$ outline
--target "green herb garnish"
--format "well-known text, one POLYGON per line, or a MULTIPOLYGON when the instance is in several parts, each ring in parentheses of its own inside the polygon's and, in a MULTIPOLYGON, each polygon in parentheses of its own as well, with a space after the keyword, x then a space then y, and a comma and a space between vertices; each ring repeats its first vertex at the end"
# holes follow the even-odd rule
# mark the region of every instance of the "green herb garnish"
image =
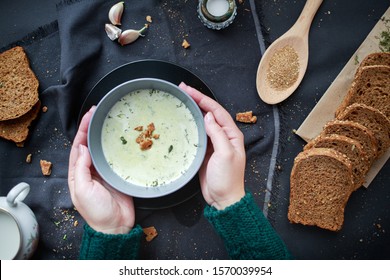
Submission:
POLYGON ((172 152, 173 148, 173 145, 170 145, 168 151, 168 153, 172 152))
POLYGON ((381 51, 386 52, 390 52, 390 27, 388 24, 390 23, 390 19, 382 18, 385 24, 386 30, 381 32, 380 34, 379 43, 379 47, 381 51))
POLYGON ((127 144, 127 140, 122 136, 121 135, 120 139, 123 145, 127 144))
POLYGON ((379 44, 380 49, 384 52, 390 52, 390 32, 388 31, 384 31, 382 32, 381 33, 381 38, 379 44))
POLYGON ((355 55, 354 62, 355 60, 355 65, 358 65, 359 64, 359 60, 358 55, 355 55))
POLYGON ((179 105, 176 105, 177 108, 179 108, 183 106, 185 104, 182 102, 181 101, 179 105))

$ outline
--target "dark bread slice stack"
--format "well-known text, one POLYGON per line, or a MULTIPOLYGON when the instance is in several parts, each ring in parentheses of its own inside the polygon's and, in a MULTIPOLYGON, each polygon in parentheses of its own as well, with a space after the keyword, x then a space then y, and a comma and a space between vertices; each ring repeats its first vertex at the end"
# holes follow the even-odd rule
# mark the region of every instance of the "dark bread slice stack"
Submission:
POLYGON ((300 154, 295 159, 290 178, 290 204, 288 212, 288 218, 291 222, 306 225, 313 225, 329 230, 336 231, 341 229, 343 222, 345 206, 351 193, 359 188, 364 182, 366 174, 374 161, 388 150, 390 146, 390 123, 389 119, 390 109, 390 53, 374 53, 364 59, 355 74, 354 80, 346 96, 336 112, 336 118, 327 123, 318 137, 308 143, 300 154))
POLYGON ((378 152, 377 153, 378 147, 378 142, 374 135, 372 131, 367 128, 359 123, 351 121, 343 121, 335 119, 327 123, 324 127, 321 135, 331 135, 336 134, 346 136, 355 140, 359 142, 362 146, 366 154, 369 161, 370 166, 374 160, 377 156, 378 152))
POLYGON ((295 159, 290 178, 290 202, 288 210, 288 218, 290 222, 316 226, 325 229, 333 231, 337 231, 341 229, 344 221, 344 210, 350 195, 354 188, 352 169, 351 161, 343 154, 333 149, 323 148, 312 148, 299 153, 295 159))
POLYGON ((368 172, 370 165, 369 159, 366 154, 363 147, 359 141, 353 139, 346 136, 335 134, 329 135, 321 135, 317 137, 308 143, 303 149, 306 150, 313 148, 326 148, 333 149, 340 152, 347 156, 350 161, 351 161, 352 167, 354 186, 354 190, 358 189, 364 182, 366 173, 368 172))
POLYGON ((336 118, 340 120, 345 120, 352 121, 361 125, 365 126, 368 130, 372 132, 377 142, 378 150, 377 155, 370 156, 372 162, 377 158, 386 153, 390 146, 390 52, 378 52, 367 55, 363 60, 356 71, 354 79, 350 88, 344 99, 336 111, 336 118))
POLYGON ((29 127, 34 119, 38 116, 40 105, 38 90, 39 83, 29 64, 27 56, 22 47, 17 46, 0 54, 0 137, 9 140, 14 141, 18 146, 22 146, 28 135, 29 127))
POLYGON ((361 103, 375 108, 379 110, 389 118, 390 116, 390 66, 382 65, 368 65, 370 66, 359 67, 354 80, 347 94, 342 103, 336 112, 336 116, 338 116, 350 105, 354 103, 361 103))
POLYGON ((390 146, 390 121, 382 112, 375 108, 362 104, 354 103, 349 106, 336 117, 340 120, 346 120, 353 121, 359 123, 363 125, 372 131, 374 135, 378 142, 378 157, 384 154, 390 146))

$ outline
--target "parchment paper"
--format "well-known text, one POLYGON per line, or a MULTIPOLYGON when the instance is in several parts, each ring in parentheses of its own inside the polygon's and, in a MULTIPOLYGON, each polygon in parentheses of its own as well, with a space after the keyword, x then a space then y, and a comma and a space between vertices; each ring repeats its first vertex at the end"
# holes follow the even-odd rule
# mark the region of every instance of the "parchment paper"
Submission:
MULTIPOLYGON (((310 113, 295 133, 307 142, 319 135, 326 123, 335 118, 335 112, 342 101, 352 83, 356 71, 360 63, 368 54, 381 51, 379 45, 380 36, 381 32, 386 30, 385 19, 390 20, 390 6, 374 27, 367 37, 356 51, 336 78, 310 113)), ((390 148, 386 153, 375 161, 366 176, 366 180, 363 186, 368 187, 377 174, 389 158, 390 156, 390 148)))

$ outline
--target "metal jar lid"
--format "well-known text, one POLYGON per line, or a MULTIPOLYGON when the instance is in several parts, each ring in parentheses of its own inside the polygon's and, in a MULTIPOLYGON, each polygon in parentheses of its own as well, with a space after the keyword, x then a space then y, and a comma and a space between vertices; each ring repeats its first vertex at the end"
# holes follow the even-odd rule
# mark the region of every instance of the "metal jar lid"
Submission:
POLYGON ((237 6, 235 0, 225 0, 228 5, 228 9, 224 14, 220 15, 213 15, 208 9, 208 2, 215 1, 217 0, 199 0, 198 11, 198 16, 205 26, 211 29, 219 30, 225 28, 230 25, 233 21, 237 13, 237 6))

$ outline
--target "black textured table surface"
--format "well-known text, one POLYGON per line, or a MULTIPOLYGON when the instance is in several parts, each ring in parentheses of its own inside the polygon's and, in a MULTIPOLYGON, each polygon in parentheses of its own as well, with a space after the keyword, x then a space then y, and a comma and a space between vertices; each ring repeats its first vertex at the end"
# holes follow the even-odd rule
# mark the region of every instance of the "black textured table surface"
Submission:
MULTIPOLYGON (((389 1, 324 1, 313 21, 309 37, 310 55, 307 72, 301 85, 290 98, 278 105, 271 106, 263 103, 256 93, 255 78, 258 63, 266 47, 291 27, 301 12, 306 1, 263 1, 245 0, 238 4, 238 14, 232 25, 221 31, 208 30, 199 20, 196 13, 197 1, 125 1, 127 23, 131 26, 142 26, 148 14, 154 18, 146 35, 133 44, 122 48, 109 42, 98 26, 108 20, 106 14, 115 1, 48 1, 0 1, 0 49, 3 51, 17 44, 24 47, 40 83, 40 99, 49 109, 47 113, 41 114, 31 128, 31 134, 23 149, 7 141, 0 139, 0 195, 4 196, 18 182, 25 181, 31 185, 31 191, 25 201, 36 214, 40 228, 40 240, 34 259, 77 259, 84 222, 72 205, 67 186, 67 168, 71 142, 73 138, 82 104, 95 84, 106 74, 122 65, 144 59, 162 60, 183 67, 201 79, 212 91, 219 102, 234 116, 236 112, 251 110, 259 117, 256 125, 237 124, 244 133, 247 153, 246 183, 257 202, 297 259, 390 259, 390 213, 389 162, 384 166, 368 189, 361 188, 352 195, 346 208, 344 228, 336 234, 312 227, 290 224, 287 219, 289 192, 289 178, 294 158, 302 149, 304 141, 291 132, 297 129, 389 6, 389 1), (39 158, 53 161, 53 174, 49 177, 42 176, 39 165, 39 158), (183 39, 189 40, 191 47, 185 50, 181 45, 183 39), (29 152, 34 157, 31 165, 24 162, 29 152)), ((140 257, 144 259, 224 259, 228 257, 222 242, 202 215, 204 202, 198 192, 195 196, 179 198, 176 205, 162 209, 136 209, 136 220, 142 227, 155 226, 160 235, 151 242, 142 241, 140 257)))

